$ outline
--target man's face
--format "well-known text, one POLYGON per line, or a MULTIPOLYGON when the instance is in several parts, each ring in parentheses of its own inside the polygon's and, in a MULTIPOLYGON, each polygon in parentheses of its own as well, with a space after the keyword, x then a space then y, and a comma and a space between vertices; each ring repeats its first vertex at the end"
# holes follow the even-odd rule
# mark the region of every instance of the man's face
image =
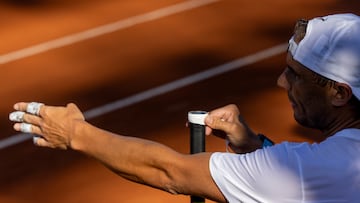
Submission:
POLYGON ((278 85, 283 88, 287 90, 288 94, 289 100, 294 111, 294 116, 296 121, 302 125, 306 126, 311 128, 322 129, 328 124, 327 117, 328 113, 330 110, 331 104, 328 99, 329 90, 327 86, 323 87, 315 83, 313 72, 304 66, 293 59, 291 54, 288 52, 286 62, 287 60, 287 67, 279 77, 278 80, 278 85))

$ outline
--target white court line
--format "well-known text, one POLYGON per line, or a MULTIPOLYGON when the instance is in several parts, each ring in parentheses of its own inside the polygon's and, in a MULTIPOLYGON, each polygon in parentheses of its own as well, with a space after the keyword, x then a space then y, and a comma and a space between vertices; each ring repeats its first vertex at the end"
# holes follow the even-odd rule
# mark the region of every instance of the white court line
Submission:
POLYGON ((220 1, 221 0, 191 0, 176 4, 166 7, 150 12, 132 17, 112 23, 108 24, 81 32, 70 35, 36 45, 6 54, 0 56, 0 64, 4 64, 27 57, 31 56, 51 50, 73 44, 82 41, 100 36, 106 34, 130 27, 138 24, 147 22, 169 16, 213 3, 220 1))
MULTIPOLYGON (((282 53, 286 50, 288 44, 284 43, 248 56, 234 60, 219 66, 214 67, 205 71, 182 78, 174 81, 125 98, 116 101, 84 112, 85 118, 87 119, 91 119, 105 114, 146 100, 175 90, 195 83, 239 68, 246 66, 282 53)), ((25 141, 30 139, 33 137, 20 133, 0 141, 0 150, 25 141)))

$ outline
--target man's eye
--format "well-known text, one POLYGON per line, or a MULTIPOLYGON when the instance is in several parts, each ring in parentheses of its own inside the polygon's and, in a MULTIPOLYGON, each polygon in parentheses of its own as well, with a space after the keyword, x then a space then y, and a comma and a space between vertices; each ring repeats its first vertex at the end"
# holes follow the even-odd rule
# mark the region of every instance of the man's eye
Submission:
POLYGON ((287 67, 285 73, 286 76, 288 80, 294 80, 298 79, 299 75, 292 69, 293 68, 287 67))

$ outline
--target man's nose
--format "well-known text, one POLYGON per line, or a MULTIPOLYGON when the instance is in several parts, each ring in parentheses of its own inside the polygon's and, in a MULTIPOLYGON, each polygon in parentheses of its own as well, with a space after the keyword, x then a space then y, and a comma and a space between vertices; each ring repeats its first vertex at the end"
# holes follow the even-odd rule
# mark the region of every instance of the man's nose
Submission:
POLYGON ((286 80, 285 72, 284 70, 278 78, 277 83, 278 86, 283 88, 287 90, 291 89, 290 88, 290 85, 287 79, 286 80))

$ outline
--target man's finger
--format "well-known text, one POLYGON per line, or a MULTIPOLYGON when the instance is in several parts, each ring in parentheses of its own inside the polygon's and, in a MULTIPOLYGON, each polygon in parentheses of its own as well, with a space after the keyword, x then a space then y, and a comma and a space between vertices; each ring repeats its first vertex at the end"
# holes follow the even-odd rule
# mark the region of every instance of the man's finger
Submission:
POLYGON ((63 144, 59 145, 55 145, 49 142, 44 138, 43 137, 39 137, 35 136, 34 138, 33 136, 33 141, 34 145, 41 147, 56 148, 66 150, 68 147, 67 146, 63 144))
POLYGON ((40 147, 51 147, 50 143, 46 141, 43 137, 35 136, 33 138, 33 144, 40 147))
POLYGON ((21 111, 16 111, 9 114, 9 120, 15 122, 23 122, 24 120, 24 116, 25 112, 21 111))
POLYGON ((221 119, 217 117, 209 117, 209 115, 206 119, 206 124, 213 129, 221 130, 225 131, 229 130, 232 126, 233 124, 229 122, 227 122, 223 119, 221 119))
POLYGON ((35 134, 42 136, 42 132, 40 128, 38 126, 27 123, 15 123, 13 127, 14 129, 15 130, 19 132, 35 134))
POLYGON ((43 105, 44 107, 44 104, 43 103, 35 102, 31 102, 27 104, 26 111, 28 113, 39 116, 40 110, 43 105))
POLYGON ((14 109, 18 111, 21 111, 26 112, 30 114, 39 116, 41 110, 44 105, 43 103, 35 102, 25 103, 27 102, 19 102, 14 105, 14 109))
POLYGON ((15 104, 14 105, 14 109, 18 111, 22 111, 25 112, 27 108, 27 104, 29 103, 23 102, 19 102, 15 104))
POLYGON ((9 119, 10 121, 22 123, 23 122, 39 126, 41 121, 41 118, 35 115, 29 114, 22 111, 16 111, 9 114, 9 119))
POLYGON ((20 123, 19 130, 20 132, 27 133, 32 133, 32 125, 27 123, 20 123))

